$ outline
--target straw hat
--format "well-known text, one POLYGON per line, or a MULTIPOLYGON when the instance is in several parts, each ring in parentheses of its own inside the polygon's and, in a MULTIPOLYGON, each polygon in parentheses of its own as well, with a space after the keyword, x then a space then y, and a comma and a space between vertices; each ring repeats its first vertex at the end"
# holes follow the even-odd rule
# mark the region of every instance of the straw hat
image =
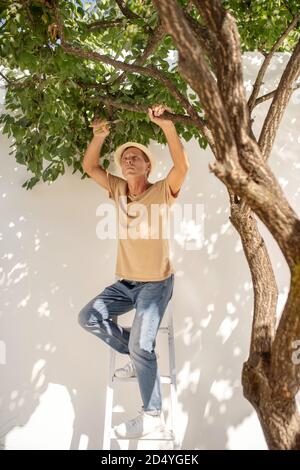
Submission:
POLYGON ((121 164, 120 162, 121 156, 124 150, 129 147, 136 147, 143 151, 146 154, 150 161, 151 165, 151 169, 149 173, 150 174, 153 170, 155 166, 156 162, 154 155, 153 155, 147 147, 142 144, 136 142, 130 141, 123 144, 118 147, 117 148, 114 153, 114 159, 116 164, 121 168, 121 164))

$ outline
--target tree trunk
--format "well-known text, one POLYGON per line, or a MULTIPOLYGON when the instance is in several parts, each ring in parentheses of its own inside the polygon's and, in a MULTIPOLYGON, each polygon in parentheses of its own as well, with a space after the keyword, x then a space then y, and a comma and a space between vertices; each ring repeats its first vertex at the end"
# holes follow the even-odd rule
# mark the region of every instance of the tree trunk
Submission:
MULTIPOLYGON (((295 341, 299 340, 296 335, 300 318, 300 281, 298 265, 292 273, 289 293, 270 352, 257 354, 251 347, 248 361, 244 365, 242 375, 242 382, 244 395, 254 407, 258 416, 269 448, 273 450, 300 450, 300 416, 295 397, 299 388, 299 367, 293 357, 295 341)), ((266 306, 265 319, 271 316, 266 306)), ((253 334, 255 337, 255 327, 253 323, 253 334)))
POLYGON ((265 372, 269 369, 268 357, 264 357, 258 365, 252 366, 248 360, 244 365, 242 375, 242 382, 244 395, 254 408, 260 421, 269 450, 300 450, 300 419, 295 398, 284 400, 281 395, 276 395, 274 391, 270 388, 269 379, 265 372))

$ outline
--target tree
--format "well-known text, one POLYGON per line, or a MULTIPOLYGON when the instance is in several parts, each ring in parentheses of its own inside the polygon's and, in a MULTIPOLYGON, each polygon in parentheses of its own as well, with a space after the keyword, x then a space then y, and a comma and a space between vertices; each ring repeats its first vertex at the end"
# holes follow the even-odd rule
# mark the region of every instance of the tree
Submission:
POLYGON ((299 86, 296 81, 300 75, 300 1, 268 0, 131 0, 106 0, 83 5, 82 1, 24 0, 9 2, 0 1, 1 21, 1 64, 9 70, 1 74, 7 83, 6 108, 13 113, 3 113, 4 132, 14 136, 17 161, 25 165, 34 175, 24 186, 29 190, 39 181, 52 181, 64 172, 64 164, 71 165, 85 176, 80 164, 89 134, 88 124, 97 112, 111 120, 122 120, 113 129, 103 148, 103 166, 108 167, 112 148, 125 140, 139 140, 146 145, 152 139, 165 144, 164 135, 148 120, 147 106, 160 101, 174 110, 166 113, 162 116, 173 120, 179 135, 188 140, 194 137, 203 149, 209 144, 216 161, 208 168, 226 185, 230 207, 230 219, 240 236, 253 281, 254 295, 253 321, 249 357, 243 366, 242 379, 244 395, 256 409, 269 449, 300 449, 300 418, 295 399, 300 385, 299 361, 295 360, 295 349, 300 343, 300 219, 290 205, 268 164, 268 160, 283 115, 293 91, 299 86), (276 329, 277 286, 267 249, 257 226, 255 215, 264 223, 280 247, 290 271, 290 290, 279 323, 276 329), (289 51, 290 57, 277 88, 266 96, 259 96, 265 73, 275 51, 289 51), (242 53, 254 50, 263 54, 264 60, 247 102, 243 85, 242 53), (265 100, 271 100, 258 140, 252 130, 252 113, 255 107, 265 100), (170 51, 178 54, 178 62, 171 68, 167 59, 170 51), (50 163, 43 169, 44 159, 50 163))

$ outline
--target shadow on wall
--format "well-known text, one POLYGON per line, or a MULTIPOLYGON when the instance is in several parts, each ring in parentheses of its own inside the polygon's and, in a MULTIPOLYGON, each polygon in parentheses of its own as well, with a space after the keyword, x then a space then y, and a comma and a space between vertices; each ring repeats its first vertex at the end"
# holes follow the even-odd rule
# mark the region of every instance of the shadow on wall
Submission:
MULTIPOLYGON (((106 384, 108 368, 108 350, 105 344, 80 328, 76 321, 79 311, 89 300, 113 282, 116 247, 116 240, 99 240, 96 236, 96 208, 100 202, 109 202, 108 195, 92 180, 83 180, 67 171, 65 177, 51 185, 38 185, 30 192, 20 187, 27 176, 23 168, 8 157, 8 141, 2 137, 1 144, 5 162, 1 176, 1 212, 4 216, 1 229, 2 263, 0 278, 2 295, 0 320, 2 341, 6 350, 5 364, 0 362, 1 385, 0 406, 2 448, 47 449, 101 449, 103 436, 106 384)), ((259 425, 251 406, 243 397, 240 380, 242 365, 248 356, 253 300, 251 278, 238 236, 228 219, 228 197, 224 186, 208 170, 210 151, 202 152, 193 141, 185 144, 193 170, 188 173, 178 203, 204 204, 204 245, 201 250, 186 251, 182 234, 177 233, 172 244, 172 258, 176 273, 173 302, 179 408, 178 420, 183 449, 209 449, 266 448, 259 425)), ((292 100, 276 141, 270 164, 281 181, 288 197, 295 209, 299 208, 299 164, 296 159, 300 142, 295 123, 300 111, 292 100)), ((139 392, 132 383, 117 389, 114 424, 136 415, 141 403, 139 392)), ((261 223, 261 230, 269 246, 279 286, 279 314, 284 303, 289 279, 287 269, 278 248, 261 223)), ((153 149, 160 159, 155 178, 159 179, 167 173, 171 163, 167 149, 153 143, 153 149)), ((246 86, 248 80, 252 82, 259 65, 260 56, 249 54, 244 58, 246 86)), ((143 443, 119 441, 112 444, 112 448, 166 448, 164 443, 143 443)), ((168 372, 167 344, 158 339, 157 347, 161 352, 159 362, 161 374, 168 372)), ((264 92, 271 91, 282 66, 282 59, 277 55, 274 59, 275 68, 264 92)), ((169 419, 169 387, 163 384, 163 406, 169 419)), ((268 107, 267 102, 256 109, 256 122, 260 123, 268 107)), ((132 312, 119 318, 121 324, 130 324, 132 312)))

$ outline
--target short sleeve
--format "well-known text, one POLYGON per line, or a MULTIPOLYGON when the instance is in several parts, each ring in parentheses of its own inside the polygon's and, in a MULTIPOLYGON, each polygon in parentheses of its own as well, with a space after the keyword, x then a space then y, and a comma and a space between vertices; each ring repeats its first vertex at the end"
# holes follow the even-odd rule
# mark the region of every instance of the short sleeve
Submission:
POLYGON ((109 189, 109 198, 116 200, 117 195, 117 191, 120 184, 122 184, 125 180, 119 177, 108 172, 107 173, 107 177, 109 189))
POLYGON ((166 177, 162 180, 164 190, 164 194, 165 198, 167 204, 171 206, 174 203, 178 196, 181 188, 175 193, 172 192, 166 177))

